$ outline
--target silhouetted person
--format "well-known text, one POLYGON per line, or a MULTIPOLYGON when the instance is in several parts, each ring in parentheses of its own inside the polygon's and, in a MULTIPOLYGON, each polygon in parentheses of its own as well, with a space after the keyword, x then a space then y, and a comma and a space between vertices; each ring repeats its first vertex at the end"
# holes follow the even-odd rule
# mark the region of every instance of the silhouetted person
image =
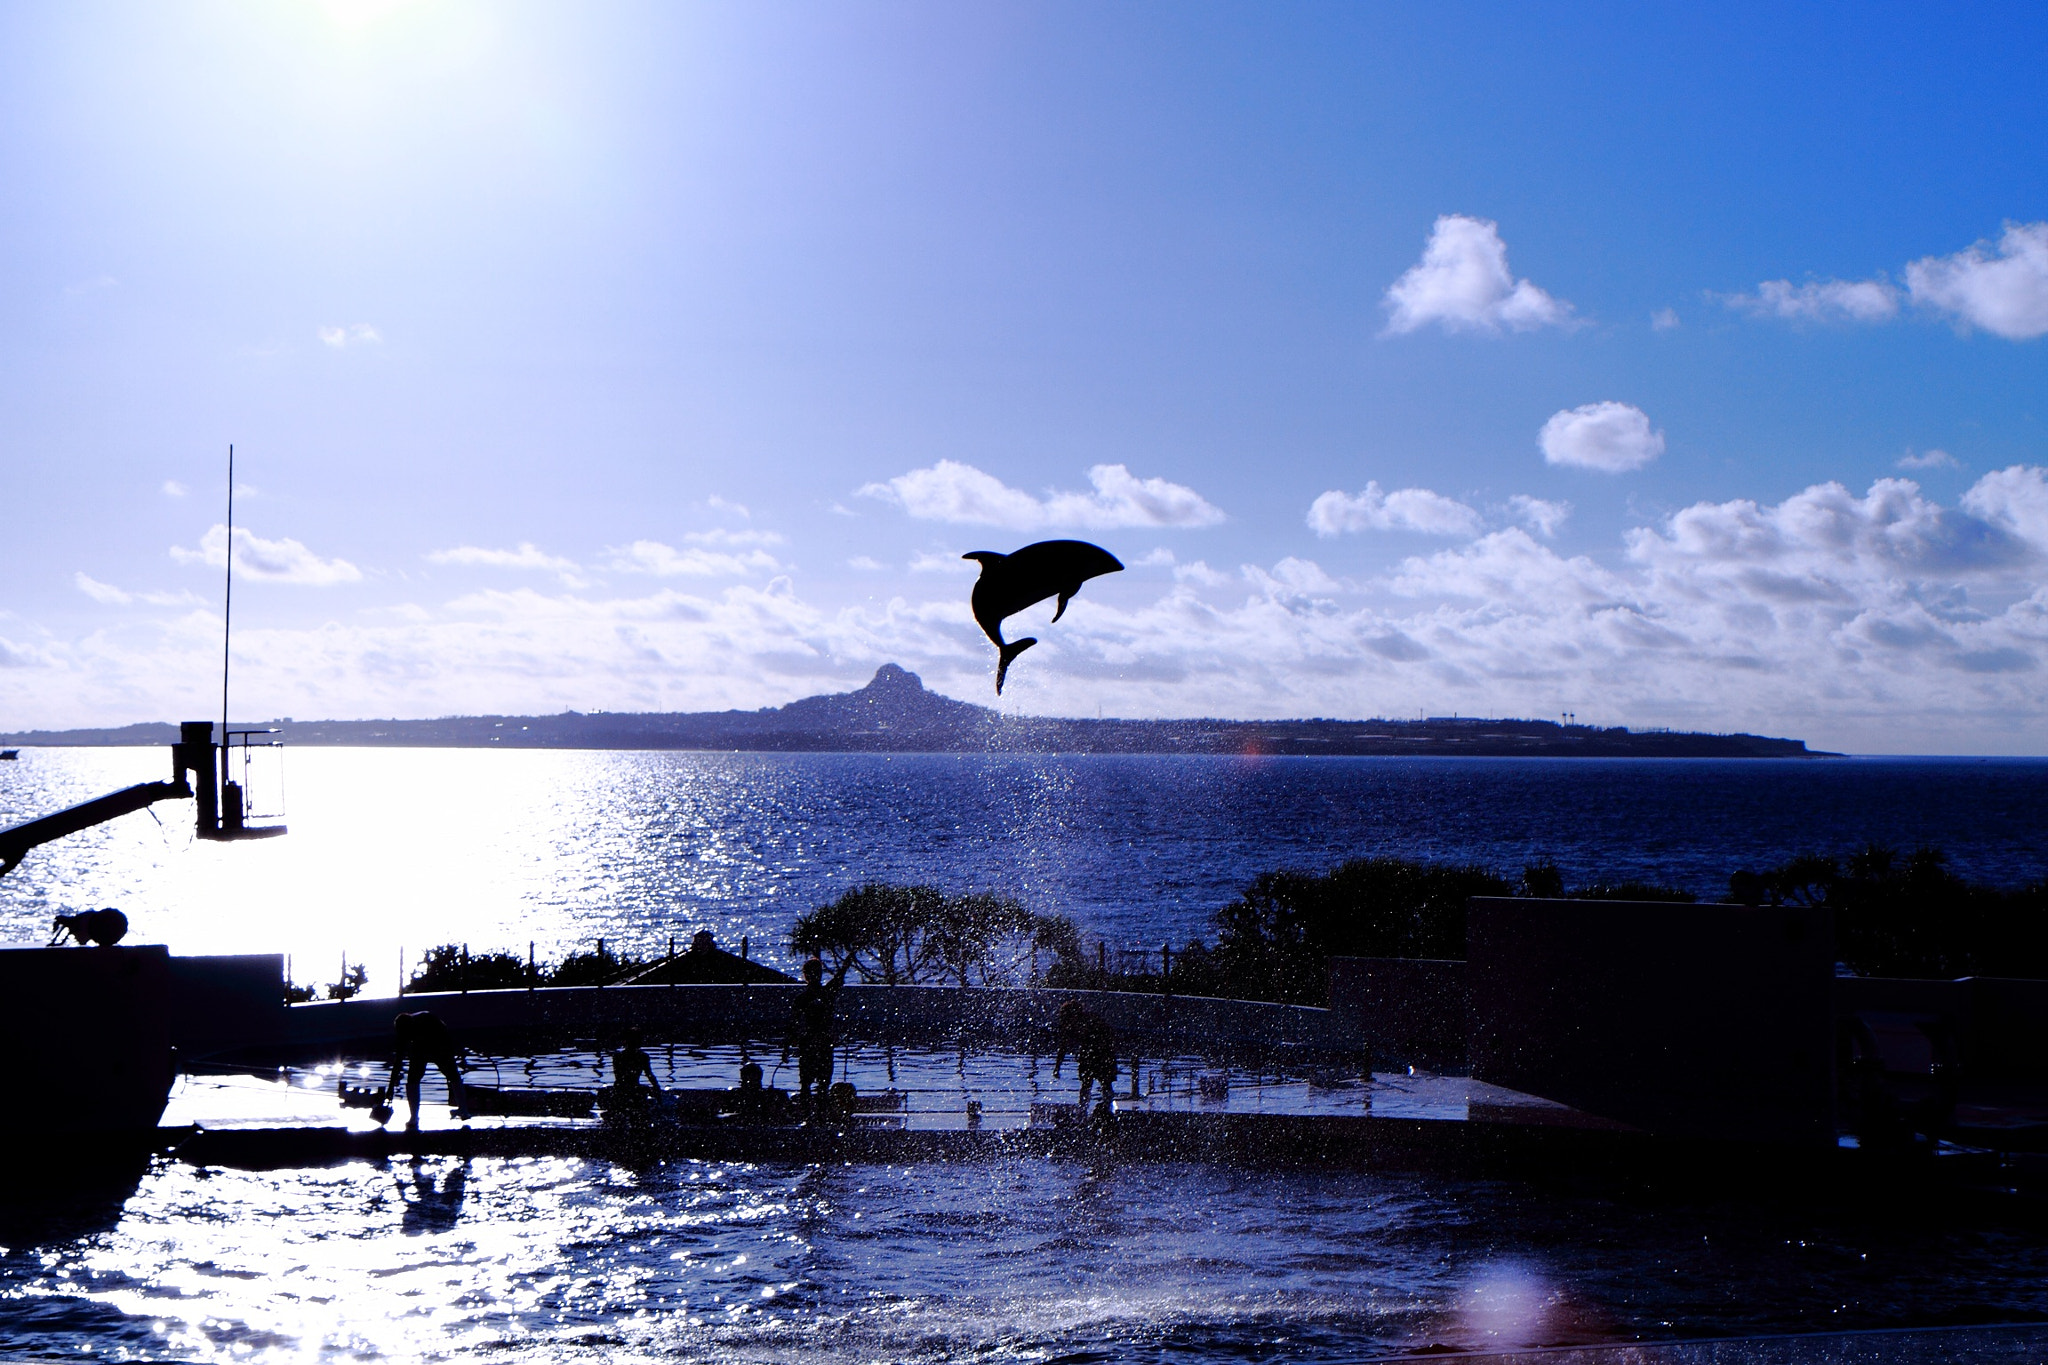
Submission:
POLYGON ((55 916, 53 923, 53 933, 49 946, 56 946, 67 934, 78 944, 94 944, 100 946, 113 946, 125 936, 129 926, 125 914, 117 908, 109 908, 55 916))
POLYGON ((810 1102, 815 1084, 817 1099, 824 1100, 833 1068, 833 1017, 838 993, 852 962, 851 955, 837 967, 829 982, 823 980, 823 961, 815 954, 803 964, 804 987, 792 1005, 791 1027, 782 1054, 785 1063, 793 1049, 798 1059, 800 1101, 810 1102))
POLYGON ((640 1028, 632 1027, 625 1032, 622 1045, 613 1055, 615 1093, 621 1103, 636 1103, 645 1097, 639 1086, 640 1079, 644 1078, 655 1096, 662 1094, 662 1088, 653 1071, 651 1060, 642 1045, 642 1034, 640 1028))
POLYGON ((971 594, 971 605, 976 621, 1000 651, 995 691, 1000 696, 1008 669, 1017 656, 1037 642, 1033 636, 1006 643, 1002 637, 1001 622, 1008 617, 1046 599, 1058 597, 1054 621, 1060 619, 1069 602, 1088 578, 1122 570, 1123 564, 1100 546, 1073 540, 1051 540, 1031 544, 1007 555, 991 551, 973 551, 961 557, 979 562, 982 570, 971 594))
POLYGON ((419 1123, 421 1085, 429 1065, 439 1068, 446 1081, 451 1109, 461 1111, 463 1090, 458 1059, 459 1050, 445 1023, 429 1010, 398 1014, 394 1021, 394 1050, 386 1086, 387 1097, 395 1094, 401 1071, 405 1077, 405 1093, 409 1108, 408 1128, 417 1128, 419 1123))
POLYGON ((1077 1078, 1080 1085, 1078 1105, 1085 1110, 1092 1085, 1099 1081, 1103 1105, 1112 1103, 1118 1070, 1115 1033, 1104 1020, 1072 999, 1061 1004, 1055 1019, 1056 1051, 1053 1075, 1058 1078, 1066 1056, 1071 1052, 1075 1056, 1077 1078))

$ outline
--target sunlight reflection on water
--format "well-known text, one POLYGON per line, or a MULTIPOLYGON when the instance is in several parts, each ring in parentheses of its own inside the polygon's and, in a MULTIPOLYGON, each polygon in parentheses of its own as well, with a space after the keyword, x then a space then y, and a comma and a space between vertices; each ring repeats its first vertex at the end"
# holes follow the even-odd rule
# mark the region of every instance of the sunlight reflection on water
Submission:
POLYGON ((1359 1357, 1394 1348, 1506 1349, 1597 1341, 2040 1314, 2047 1261, 2036 1239, 1856 1222, 1818 1227, 1782 1213, 1708 1206, 1651 1208, 1418 1178, 1139 1166, 1099 1169, 1058 1161, 799 1168, 679 1160, 641 1170, 576 1160, 436 1159, 257 1173, 162 1164, 147 1175, 118 1218, 61 1234, 0 1222, 0 1355, 90 1352, 105 1358, 513 1359, 990 1359, 1359 1357))

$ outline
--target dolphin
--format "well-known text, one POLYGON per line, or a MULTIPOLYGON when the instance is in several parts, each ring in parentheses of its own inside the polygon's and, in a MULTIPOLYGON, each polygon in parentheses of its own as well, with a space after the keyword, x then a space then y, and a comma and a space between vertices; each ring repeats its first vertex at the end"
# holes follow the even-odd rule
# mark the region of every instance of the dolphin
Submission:
POLYGON ((975 619, 1000 652, 995 689, 1000 696, 1008 668, 1018 655, 1038 641, 1033 636, 1006 643, 1001 635, 1002 620, 1048 598, 1057 597, 1056 622, 1086 579, 1124 569, 1122 563, 1101 547, 1076 540, 1050 540, 1030 544, 1008 555, 986 550, 967 553, 961 557, 980 563, 981 570, 970 599, 975 619))

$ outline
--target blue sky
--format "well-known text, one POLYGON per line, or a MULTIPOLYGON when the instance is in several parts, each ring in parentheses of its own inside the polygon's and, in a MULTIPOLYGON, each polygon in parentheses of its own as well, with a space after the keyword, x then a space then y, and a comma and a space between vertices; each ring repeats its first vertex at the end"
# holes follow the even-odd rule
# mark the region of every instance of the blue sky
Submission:
POLYGON ((1040 714, 1561 714, 1607 723, 1773 731, 1860 751, 2048 753, 2048 19, 2038 7, 1644 8, 1312 5, 547 5, 299 3, 5 5, 0 18, 0 428, 10 523, 0 550, 0 728, 208 715, 217 684, 225 445, 238 447, 237 715, 316 717, 764 705, 855 685, 893 659, 950 694, 992 703, 992 652, 967 616, 968 551, 1078 534, 1111 547, 1130 569, 1092 584, 1015 670, 1003 706, 1040 714))

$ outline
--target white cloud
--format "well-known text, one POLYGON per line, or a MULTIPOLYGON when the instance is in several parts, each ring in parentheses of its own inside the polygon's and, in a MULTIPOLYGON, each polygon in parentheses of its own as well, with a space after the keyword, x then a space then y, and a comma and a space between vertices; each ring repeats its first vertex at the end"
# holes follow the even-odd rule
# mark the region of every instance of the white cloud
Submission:
POLYGON ((1569 502, 1540 499, 1529 495, 1517 494, 1510 498, 1509 507, 1516 519, 1545 538, 1552 537, 1574 509, 1569 502))
POLYGON ((1696 587, 1709 576, 1733 575, 1750 597, 1795 600, 1853 598, 1868 590, 1891 591, 1908 580, 1965 577, 2014 569, 2030 557, 2009 532, 2029 517, 2030 498, 2041 490, 2040 471, 2017 467, 1983 478, 1961 499, 1968 516, 1931 503, 1909 479, 1878 479, 1861 499, 1835 481, 1813 486, 1772 507, 1745 500, 1696 504, 1669 517, 1663 530, 1640 529, 1627 535, 1632 558, 1666 573, 1682 569, 1687 582, 1696 587))
POLYGON ((687 533, 682 537, 688 544, 728 547, 753 547, 779 545, 786 539, 777 532, 750 529, 734 531, 720 528, 702 532, 687 533))
MULTIPOLYGON (((342 559, 324 559, 291 538, 264 540, 245 528, 236 528, 234 535, 234 565, 238 574, 254 580, 317 586, 359 581, 363 574, 351 563, 342 559)), ((217 523, 204 534, 197 551, 174 546, 169 553, 176 562, 222 568, 227 564, 227 528, 217 523)))
POLYGON ((619 572, 648 574, 663 577, 736 577, 765 572, 774 573, 783 567, 775 557, 758 548, 727 552, 693 546, 679 551, 664 543, 643 539, 609 551, 608 567, 619 572))
POLYGON ((1170 548, 1157 547, 1143 557, 1131 562, 1131 567, 1168 568, 1176 582, 1189 583, 1212 587, 1233 581, 1228 576, 1213 569, 1203 560, 1180 561, 1170 548))
POLYGON ((382 342, 382 337, 375 327, 367 323, 357 323, 346 325, 321 326, 317 330, 318 339, 331 348, 341 349, 354 345, 377 344, 382 342))
POLYGON ((1922 258, 1906 266, 1907 284, 1914 302, 1949 313, 1961 322, 2012 340, 2034 339, 2048 333, 2048 221, 2026 224, 2008 223, 1995 249, 1982 242, 1952 256, 1922 258))
POLYGON ((978 575, 981 567, 975 562, 964 559, 960 554, 945 552, 919 552, 913 556, 909 566, 910 572, 966 576, 978 575))
POLYGON ((1559 411, 1547 420, 1539 434, 1539 444, 1548 463, 1617 473, 1642 468, 1663 453, 1666 444, 1663 431, 1653 431, 1646 413, 1631 405, 1610 400, 1559 411))
POLYGON ((578 568, 575 562, 563 557, 548 555, 530 542, 522 542, 517 548, 511 550, 464 546, 430 552, 426 557, 429 562, 462 566, 541 570, 563 574, 574 574, 578 568))
POLYGON ((881 571, 886 567, 883 563, 869 556, 861 555, 847 561, 849 567, 860 571, 867 572, 881 571))
POLYGON ((1388 333, 1407 334, 1434 323, 1449 331, 1473 331, 1496 334, 1504 328, 1519 331, 1571 324, 1571 305, 1553 297, 1527 279, 1515 280, 1508 266, 1506 248, 1494 221, 1453 214, 1438 217, 1421 259, 1388 288, 1383 303, 1389 313, 1388 333))
POLYGON ((914 470, 886 481, 862 486, 859 494, 892 503, 916 518, 954 523, 989 525, 1020 531, 1065 526, 1099 529, 1138 526, 1165 527, 1202 527, 1222 522, 1224 514, 1191 489, 1160 478, 1138 479, 1122 464, 1093 466, 1088 472, 1093 493, 1049 491, 1043 499, 1011 487, 973 466, 943 459, 930 468, 914 470))
POLYGON ((51 667, 53 662, 48 652, 18 644, 4 637, 0 637, 0 669, 38 669, 51 667))
POLYGON ((75 582, 79 589, 94 600, 109 605, 127 604, 133 600, 131 594, 112 585, 103 583, 93 579, 81 571, 75 574, 75 582))
POLYGON ((1950 454, 1943 449, 1934 448, 1918 454, 1910 450, 1896 461, 1897 468, 1911 470, 1921 470, 1933 468, 1960 468, 1960 463, 1950 454))
POLYGON ((1971 514, 2012 533, 2044 552, 2048 552, 2048 469, 2015 465, 1983 476, 1960 499, 1961 506, 1971 514))
POLYGON ((1290 556, 1276 563, 1270 571, 1248 564, 1241 567, 1242 576, 1268 595, 1286 598, 1309 598, 1343 591, 1343 585, 1314 562, 1290 556))
POLYGON ((169 497, 180 498, 187 496, 189 489, 181 483, 175 480, 166 480, 161 487, 162 494, 169 497))
POLYGON ((714 494, 707 497, 706 504, 710 509, 744 520, 751 519, 751 510, 745 505, 714 494))
POLYGON ((151 591, 131 592, 92 578, 81 571, 74 574, 74 581, 79 590, 97 602, 109 605, 127 605, 137 602, 160 606, 201 606, 201 600, 189 591, 151 591))
POLYGON ((1900 295, 1896 287, 1881 279, 1854 281, 1831 280, 1810 282, 1797 286, 1783 279, 1759 284, 1754 294, 1727 295, 1724 301, 1730 306, 1751 314, 1797 322, 1839 322, 1872 323, 1888 321, 1899 312, 1900 295))
POLYGON ((1477 534, 1483 525, 1479 513, 1469 506, 1425 488, 1407 488, 1385 493, 1376 481, 1369 481, 1367 487, 1355 496, 1335 489, 1317 496, 1308 513, 1306 522, 1320 537, 1370 530, 1407 530, 1439 535, 1468 536, 1477 534))
POLYGON ((1656 331, 1665 331, 1677 329, 1682 325, 1681 319, 1674 309, 1667 307, 1656 310, 1651 314, 1650 321, 1652 329, 1656 331))

